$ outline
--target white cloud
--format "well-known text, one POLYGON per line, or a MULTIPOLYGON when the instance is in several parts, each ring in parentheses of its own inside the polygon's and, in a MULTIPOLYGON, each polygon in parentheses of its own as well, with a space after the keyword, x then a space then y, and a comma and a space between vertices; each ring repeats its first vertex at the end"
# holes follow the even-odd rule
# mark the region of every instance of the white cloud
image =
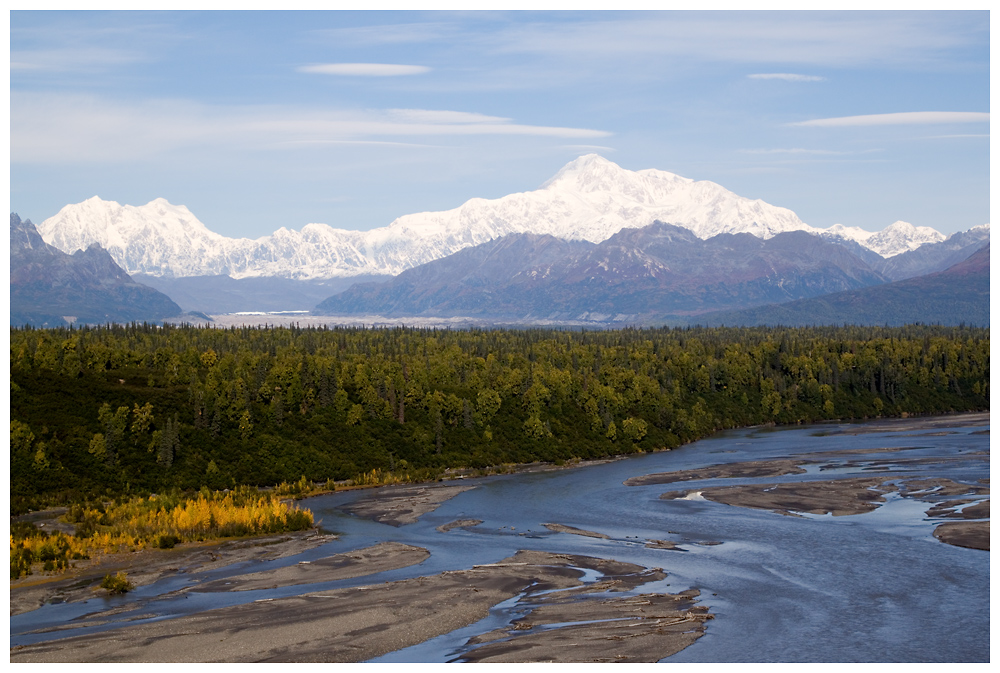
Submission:
POLYGON ((387 113, 401 121, 438 124, 464 124, 487 123, 505 123, 513 121, 509 118, 500 117, 457 111, 410 109, 388 109, 387 113))
POLYGON ((52 72, 80 72, 105 70, 112 67, 143 60, 138 53, 124 50, 96 47, 82 47, 78 48, 67 48, 24 50, 11 50, 10 68, 12 72, 47 71, 52 72))
POLYGON ((413 143, 429 136, 526 136, 580 139, 607 137, 611 133, 594 129, 518 124, 507 118, 447 110, 364 110, 270 106, 210 106, 188 101, 148 100, 136 103, 122 103, 93 96, 13 92, 11 99, 11 163, 53 164, 147 160, 172 152, 195 154, 207 150, 215 153, 352 142, 413 143))
POLYGON ((559 149, 568 149, 573 151, 594 152, 615 152, 618 150, 612 147, 599 145, 577 144, 571 145, 561 145, 559 149))
POLYGON ((925 139, 949 139, 972 138, 978 138, 985 139, 990 138, 990 134, 951 134, 947 135, 943 135, 929 136, 925 139))
POLYGON ((440 148, 440 145, 436 145, 388 141, 364 140, 295 140, 278 143, 274 146, 306 146, 339 145, 374 146, 397 147, 420 148, 440 148))
POLYGON ((424 74, 431 71, 430 67, 415 65, 367 63, 326 63, 298 67, 297 72, 346 76, 373 77, 385 77, 424 74))
POLYGON ((776 148, 774 149, 750 149, 738 150, 739 153, 761 155, 841 155, 852 154, 852 152, 828 150, 822 150, 799 148, 776 148))
POLYGON ((989 15, 982 12, 744 12, 674 12, 636 13, 635 18, 568 22, 546 21, 515 25, 489 39, 500 51, 547 53, 581 58, 606 59, 613 54, 650 54, 716 62, 781 63, 846 66, 882 64, 916 67, 953 60, 955 53, 989 43, 989 15))
POLYGON ((757 73, 748 75, 748 78, 753 79, 770 80, 774 79, 795 82, 805 82, 824 81, 826 78, 819 76, 788 73, 757 73))
POLYGON ((359 26, 348 28, 324 29, 316 30, 314 34, 327 38, 331 38, 334 43, 356 46, 366 46, 376 44, 390 44, 423 43, 454 39, 463 34, 468 34, 468 30, 459 22, 418 22, 401 24, 383 24, 372 26, 359 26))
POLYGON ((989 113, 975 112, 958 112, 922 111, 920 112, 908 112, 841 117, 817 119, 792 123, 791 126, 824 127, 931 124, 978 123, 989 123, 989 113))
POLYGON ((660 11, 656 12, 594 13, 568 17, 561 13, 527 14, 515 21, 503 14, 471 13, 448 15, 449 21, 419 21, 314 31, 318 35, 339 45, 376 46, 391 44, 439 43, 459 50, 472 49, 476 54, 529 53, 614 66, 620 57, 633 58, 635 68, 647 64, 659 68, 664 64, 648 57, 668 57, 680 63, 695 61, 773 64, 796 64, 846 66, 885 64, 913 68, 962 60, 969 49, 989 46, 989 13, 980 11, 896 12, 841 11, 682 11, 660 11))

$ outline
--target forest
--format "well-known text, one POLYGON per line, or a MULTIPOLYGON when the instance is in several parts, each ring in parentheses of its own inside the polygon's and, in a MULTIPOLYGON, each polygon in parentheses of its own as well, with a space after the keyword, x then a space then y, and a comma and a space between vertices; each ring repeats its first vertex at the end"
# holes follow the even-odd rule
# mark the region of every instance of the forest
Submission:
POLYGON ((962 326, 627 329, 613 331, 384 329, 271 327, 226 329, 133 324, 59 329, 10 329, 11 411, 10 434, 11 514, 44 507, 206 489, 214 491, 301 481, 379 483, 438 479, 450 468, 489 469, 536 461, 557 463, 673 448, 725 428, 989 409, 989 329, 962 326))

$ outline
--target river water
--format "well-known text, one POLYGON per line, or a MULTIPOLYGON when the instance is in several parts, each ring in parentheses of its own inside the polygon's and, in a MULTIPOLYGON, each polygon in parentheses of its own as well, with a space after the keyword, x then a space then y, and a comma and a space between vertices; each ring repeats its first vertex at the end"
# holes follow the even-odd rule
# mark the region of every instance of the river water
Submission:
MULTIPOLYGON (((393 527, 344 513, 337 508, 371 491, 350 491, 306 500, 324 529, 341 534, 339 540, 297 556, 270 562, 230 566, 194 577, 179 576, 139 589, 123 599, 95 599, 82 603, 53 605, 11 618, 11 646, 59 638, 50 628, 125 601, 141 603, 101 626, 70 630, 65 636, 125 626, 132 619, 159 619, 268 598, 403 579, 499 561, 522 549, 603 557, 666 570, 668 578, 638 590, 676 593, 693 587, 714 617, 703 637, 666 661, 677 662, 911 662, 989 662, 989 552, 946 545, 931 536, 936 521, 927 517, 928 502, 891 495, 875 512, 849 516, 790 516, 694 499, 663 500, 658 496, 667 491, 747 483, 775 483, 856 476, 943 477, 971 484, 989 478, 989 420, 960 416, 941 418, 923 429, 910 421, 733 430, 671 451, 573 469, 465 480, 473 488, 450 499, 412 525, 393 527), (349 580, 258 591, 163 596, 197 579, 202 581, 319 558, 389 540, 427 548, 432 555, 420 565, 349 580), (651 473, 843 450, 855 451, 840 458, 818 457, 825 469, 809 465, 807 474, 751 479, 720 479, 657 485, 624 486, 625 479, 651 473), (605 534, 608 540, 551 531, 542 525, 556 523, 605 534), (441 532, 435 528, 458 519, 482 519, 481 525, 441 532), (646 547, 648 540, 672 540, 680 550, 646 547)), ((460 658, 468 638, 505 625, 519 614, 516 599, 497 606, 483 622, 384 657, 378 661, 444 662, 460 658)))

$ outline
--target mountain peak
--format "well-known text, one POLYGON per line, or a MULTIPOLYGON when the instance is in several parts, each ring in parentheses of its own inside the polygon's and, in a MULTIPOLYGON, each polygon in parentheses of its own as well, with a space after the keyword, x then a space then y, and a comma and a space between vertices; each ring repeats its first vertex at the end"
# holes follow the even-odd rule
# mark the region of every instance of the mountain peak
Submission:
POLYGON ((591 153, 579 157, 571 161, 564 166, 550 179, 543 184, 539 189, 548 189, 552 187, 565 184, 580 187, 587 185, 593 185, 601 179, 613 176, 617 177, 626 171, 616 164, 595 153, 591 153))
POLYGON ((798 231, 851 240, 886 257, 944 238, 932 229, 898 222, 878 234, 851 227, 815 228, 803 223, 793 211, 755 199, 744 198, 708 180, 697 181, 658 169, 629 170, 595 153, 580 156, 563 166, 542 188, 492 199, 474 198, 451 210, 403 215, 387 226, 366 231, 336 229, 325 224, 310 223, 297 230, 283 227, 257 240, 229 238, 209 230, 187 209, 159 197, 140 207, 93 199, 64 208, 37 228, 45 241, 68 254, 97 241, 129 273, 141 272, 157 276, 229 275, 234 278, 274 276, 301 279, 324 279, 362 275, 392 275, 498 237, 514 233, 546 234, 568 240, 600 243, 625 228, 642 228, 657 220, 685 228, 702 240, 724 233, 746 233, 765 240, 784 232, 798 231))
POLYGON ((45 251, 48 247, 38 233, 33 223, 29 220, 21 220, 17 213, 10 213, 10 250, 12 255, 16 254, 20 251, 25 250, 32 250, 45 251))
POLYGON ((109 201, 103 200, 99 195, 95 195, 79 203, 78 205, 93 208, 112 208, 110 207, 119 208, 122 205, 115 201, 109 201))
POLYGON ((864 244, 884 257, 891 257, 917 248, 926 243, 940 242, 946 239, 945 235, 930 227, 917 227, 907 222, 899 220, 889 225, 884 229, 870 236, 864 244))
POLYGON ((897 220, 886 227, 883 231, 898 231, 910 233, 916 231, 916 227, 910 223, 902 220, 897 220))

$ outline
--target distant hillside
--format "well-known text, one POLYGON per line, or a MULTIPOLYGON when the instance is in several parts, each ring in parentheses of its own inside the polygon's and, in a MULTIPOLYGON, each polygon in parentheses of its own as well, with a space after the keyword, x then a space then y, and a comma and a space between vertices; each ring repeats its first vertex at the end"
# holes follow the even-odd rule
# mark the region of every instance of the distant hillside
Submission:
POLYGON ((718 312, 699 316, 690 322, 708 326, 751 326, 774 325, 796 326, 853 324, 897 326, 912 323, 990 326, 990 247, 988 243, 963 261, 943 271, 883 285, 842 292, 814 298, 735 311, 718 312))
POLYGON ((388 280, 392 276, 361 276, 323 280, 299 280, 277 277, 254 277, 235 279, 227 275, 175 277, 132 274, 133 279, 168 295, 186 311, 196 311, 212 314, 247 312, 291 311, 296 310, 308 311, 321 301, 333 293, 345 290, 352 285, 369 279, 374 282, 388 280))
POLYGON ((403 272, 390 281, 380 284, 360 284, 319 304, 314 311, 320 314, 375 314, 387 316, 473 316, 505 319, 528 318, 561 320, 630 321, 696 314, 719 309, 746 307, 883 283, 887 280, 846 247, 802 231, 782 232, 766 240, 747 233, 719 234, 703 241, 687 228, 657 222, 643 228, 625 228, 599 244, 534 234, 511 234, 403 272))
POLYGON ((182 314, 182 309, 167 296, 149 287, 137 283, 114 262, 106 251, 96 244, 84 250, 68 255, 45 243, 30 220, 22 221, 17 214, 11 212, 10 245, 10 324, 19 326, 29 324, 39 327, 64 326, 68 323, 95 324, 110 322, 156 322, 182 314))

